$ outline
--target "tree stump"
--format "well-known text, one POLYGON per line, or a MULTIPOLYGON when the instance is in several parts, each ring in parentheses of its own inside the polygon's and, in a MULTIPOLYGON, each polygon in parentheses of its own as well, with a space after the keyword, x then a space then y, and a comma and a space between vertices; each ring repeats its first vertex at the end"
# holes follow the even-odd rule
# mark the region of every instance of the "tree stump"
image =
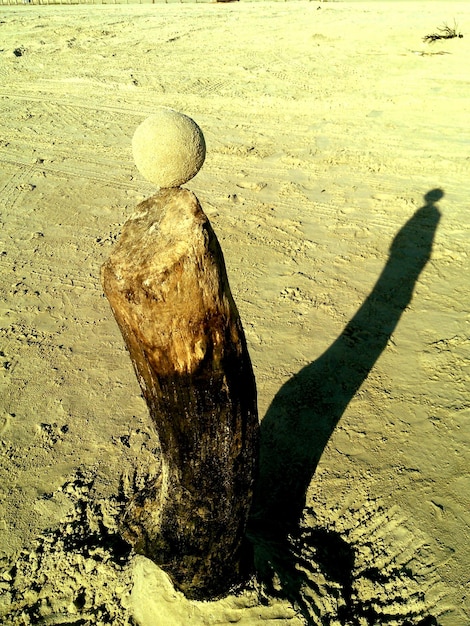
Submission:
POLYGON ((133 498, 123 519, 123 534, 137 552, 151 559, 169 574, 175 584, 188 598, 209 599, 222 595, 246 576, 250 558, 245 546, 244 533, 252 497, 252 489, 257 467, 259 430, 254 376, 239 315, 230 291, 222 252, 216 236, 195 195, 184 188, 163 189, 140 204, 126 223, 116 247, 102 269, 103 287, 126 344, 161 444, 162 470, 159 479, 133 498))

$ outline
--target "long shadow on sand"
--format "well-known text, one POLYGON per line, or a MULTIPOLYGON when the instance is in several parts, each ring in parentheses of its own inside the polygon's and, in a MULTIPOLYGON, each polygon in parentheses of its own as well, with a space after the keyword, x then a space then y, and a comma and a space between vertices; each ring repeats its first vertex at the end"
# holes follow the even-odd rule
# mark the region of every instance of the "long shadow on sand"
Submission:
MULTIPOLYGON (((276 394, 261 424, 260 470, 256 485, 248 536, 254 547, 256 570, 264 582, 276 580, 276 587, 299 607, 304 616, 311 615, 312 607, 302 606, 301 588, 306 582, 296 566, 294 545, 300 534, 300 523, 305 505, 306 493, 326 445, 345 410, 386 346, 404 311, 410 303, 417 280, 430 257, 435 233, 441 215, 434 203, 444 196, 442 189, 433 189, 424 196, 425 203, 398 232, 391 244, 389 258, 371 293, 332 345, 316 360, 299 371, 276 394)), ((351 602, 351 580, 354 557, 354 549, 336 533, 318 528, 300 539, 315 547, 316 558, 323 562, 328 574, 342 584, 345 603, 343 623, 357 624, 351 602)), ((321 623, 321 615, 317 612, 317 620, 321 623)), ((425 620, 420 623, 438 623, 425 620)))

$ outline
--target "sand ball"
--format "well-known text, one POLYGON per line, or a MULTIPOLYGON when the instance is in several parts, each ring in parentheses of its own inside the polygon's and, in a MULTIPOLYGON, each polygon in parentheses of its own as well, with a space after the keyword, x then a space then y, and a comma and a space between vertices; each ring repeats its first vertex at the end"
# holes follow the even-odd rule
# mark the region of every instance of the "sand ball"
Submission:
POLYGON ((195 176, 204 163, 206 150, 204 136, 198 125, 188 116, 169 108, 161 108, 137 127, 132 140, 132 146, 135 163, 141 174, 149 181, 161 188, 167 188, 180 186, 195 176))

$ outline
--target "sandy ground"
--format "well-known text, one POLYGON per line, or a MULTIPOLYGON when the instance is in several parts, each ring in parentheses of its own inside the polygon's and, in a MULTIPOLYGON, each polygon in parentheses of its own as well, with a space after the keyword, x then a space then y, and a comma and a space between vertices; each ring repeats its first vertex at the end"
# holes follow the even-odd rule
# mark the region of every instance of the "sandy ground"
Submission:
POLYGON ((0 621, 4 624, 279 624, 464 626, 470 623, 470 461, 468 263, 470 5, 465 2, 298 2, 279 3, 183 4, 1 8, 0 27, 1 170, 0 361, 0 621), (116 521, 128 495, 158 469, 158 444, 121 338, 99 283, 99 271, 135 205, 155 191, 133 168, 130 140, 136 126, 159 105, 171 106, 193 117, 204 131, 209 152, 203 169, 187 186, 197 194, 216 231, 224 251, 232 289, 242 317, 257 378, 262 434, 261 477, 257 488, 259 509, 282 522, 284 513, 303 520, 295 537, 269 537, 260 525, 255 535, 258 575, 248 588, 215 603, 185 601, 156 565, 132 554, 119 537, 116 521), (422 37, 455 20, 464 37, 428 44, 422 37))

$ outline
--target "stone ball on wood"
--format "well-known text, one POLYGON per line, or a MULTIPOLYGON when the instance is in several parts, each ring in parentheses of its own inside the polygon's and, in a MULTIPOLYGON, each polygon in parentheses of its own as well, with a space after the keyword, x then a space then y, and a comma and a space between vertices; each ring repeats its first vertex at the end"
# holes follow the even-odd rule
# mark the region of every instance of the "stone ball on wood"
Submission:
POLYGON ((185 183, 195 176, 204 163, 206 150, 204 136, 198 125, 189 117, 179 112, 169 108, 162 108, 146 119, 137 127, 132 140, 132 146, 135 163, 141 174, 149 181, 161 188, 168 188, 177 187, 185 183))

